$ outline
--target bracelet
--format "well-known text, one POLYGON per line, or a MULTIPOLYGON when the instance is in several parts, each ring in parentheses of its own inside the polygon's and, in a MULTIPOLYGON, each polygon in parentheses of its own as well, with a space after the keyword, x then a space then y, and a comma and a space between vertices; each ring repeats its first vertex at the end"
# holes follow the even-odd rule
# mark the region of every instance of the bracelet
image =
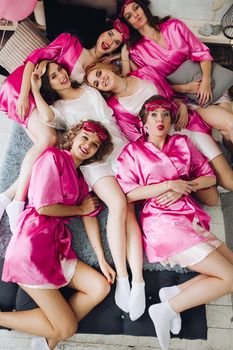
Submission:
POLYGON ((122 59, 121 61, 125 62, 129 62, 131 60, 127 59, 122 59))

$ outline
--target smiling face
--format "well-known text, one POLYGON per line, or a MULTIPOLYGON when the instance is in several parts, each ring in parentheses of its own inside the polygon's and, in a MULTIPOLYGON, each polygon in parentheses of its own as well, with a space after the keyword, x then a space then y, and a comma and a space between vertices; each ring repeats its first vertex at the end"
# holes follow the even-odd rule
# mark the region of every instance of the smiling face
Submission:
POLYGON ((117 30, 113 29, 111 29, 100 34, 96 44, 96 50, 102 55, 108 54, 113 52, 114 51, 121 45, 123 41, 123 37, 122 36, 117 30))
POLYGON ((112 91, 115 85, 115 79, 116 75, 110 69, 102 68, 97 68, 90 71, 87 76, 87 82, 92 86, 98 89, 98 90, 107 92, 112 91))
POLYGON ((150 111, 148 115, 147 120, 145 124, 146 127, 149 135, 149 137, 158 136, 158 137, 167 136, 168 133, 171 125, 171 115, 170 110, 161 107, 154 110, 155 111, 150 111))
POLYGON ((87 131, 83 129, 81 129, 81 130, 74 139, 73 142, 72 146, 71 151, 72 156, 76 165, 80 164, 85 160, 92 158, 98 150, 101 144, 101 142, 99 138, 95 133, 87 131))
POLYGON ((61 66, 56 63, 52 63, 54 62, 48 64, 48 75, 49 81, 51 88, 57 92, 62 91, 70 87, 71 86, 71 82, 68 74, 66 70, 61 66))
POLYGON ((134 29, 139 30, 148 22, 147 18, 143 10, 136 2, 132 2, 125 7, 124 11, 123 16, 126 20, 134 29))

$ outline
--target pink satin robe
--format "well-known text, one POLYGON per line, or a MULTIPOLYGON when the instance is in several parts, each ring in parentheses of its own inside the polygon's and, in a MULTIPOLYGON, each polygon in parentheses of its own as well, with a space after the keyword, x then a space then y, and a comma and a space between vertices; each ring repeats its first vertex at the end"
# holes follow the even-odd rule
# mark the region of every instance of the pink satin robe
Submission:
POLYGON ((29 111, 27 117, 23 120, 18 116, 16 110, 16 106, 21 88, 23 73, 25 68, 25 64, 30 61, 35 64, 44 59, 53 60, 62 65, 67 69, 70 74, 81 53, 83 48, 78 38, 67 33, 63 33, 57 37, 54 41, 50 43, 47 47, 38 49, 28 56, 23 65, 19 67, 7 78, 2 86, 0 93, 0 110, 1 110, 7 113, 8 118, 12 119, 20 123, 23 127, 27 127, 28 121, 30 116, 35 106, 34 96, 30 93, 29 98, 30 104, 29 111))
MULTIPOLYGON (((180 178, 185 180, 192 179, 201 176, 214 176, 213 172, 207 161, 193 145, 186 136, 174 135, 172 136, 167 136, 167 140, 162 150, 159 150, 153 143, 140 140, 129 143, 124 149, 118 160, 119 163, 118 168, 117 179, 124 193, 128 193, 139 187, 148 185, 161 183, 168 180, 175 180, 180 178)), ((210 217, 198 205, 191 197, 183 195, 179 200, 167 207, 158 204, 155 197, 145 200, 141 202, 140 219, 143 231, 143 239, 145 251, 148 258, 149 262, 155 262, 162 261, 196 245, 207 240, 194 230, 193 223, 196 217, 200 225, 209 231, 209 225, 210 217)))
POLYGON ((21 215, 18 224, 17 231, 12 237, 6 252, 5 260, 2 277, 2 280, 31 285, 53 284, 59 288, 67 283, 62 270, 61 263, 61 259, 78 259, 72 247, 72 239, 70 231, 66 224, 70 220, 65 217, 48 216, 38 214, 37 209, 44 206, 57 204, 70 205, 79 205, 88 194, 88 187, 80 170, 76 171, 73 159, 69 151, 61 150, 54 147, 49 147, 43 152, 34 164, 28 193, 29 203, 24 211, 21 215))
POLYGON ((209 48, 198 39, 188 28, 183 22, 177 19, 170 19, 158 26, 166 44, 166 49, 147 37, 142 37, 134 46, 130 48, 130 55, 133 61, 140 67, 147 65, 154 67, 160 75, 165 77, 173 72, 184 62, 188 59, 199 62, 206 60, 213 60, 212 56, 210 55, 209 48))
MULTIPOLYGON (((113 96, 113 95, 108 98, 107 103, 112 109, 117 123, 121 130, 127 137, 131 141, 135 141, 143 136, 144 136, 143 125, 141 121, 136 114, 134 115, 126 110, 120 103, 117 97, 113 96)), ((177 111, 178 106, 175 101, 172 101, 174 94, 172 87, 168 84, 166 80, 158 74, 154 68, 149 66, 144 67, 140 68, 130 74, 132 75, 139 78, 139 79, 151 81, 154 84, 158 91, 158 94, 166 98, 172 102, 172 111, 175 116, 177 111)), ((188 124, 186 128, 189 130, 201 132, 209 135, 211 130, 194 110, 188 109, 189 119, 188 124)))

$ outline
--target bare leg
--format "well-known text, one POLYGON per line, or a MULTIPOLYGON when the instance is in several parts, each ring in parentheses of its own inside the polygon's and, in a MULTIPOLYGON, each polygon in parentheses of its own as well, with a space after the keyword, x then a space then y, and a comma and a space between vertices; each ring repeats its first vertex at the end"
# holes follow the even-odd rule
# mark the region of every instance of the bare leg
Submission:
POLYGON ((142 235, 141 230, 136 218, 134 206, 133 204, 128 204, 128 209, 126 221, 127 246, 127 259, 129 263, 131 269, 133 282, 139 283, 144 281, 142 272, 143 268, 143 252, 142 235))
MULTIPOLYGON (((169 331, 171 322, 175 319, 180 312, 208 302, 233 291, 233 267, 232 263, 216 250, 215 250, 200 262, 190 267, 193 270, 201 273, 201 277, 195 279, 194 283, 192 283, 174 297, 162 303, 152 305, 149 309, 149 313, 154 325, 161 347, 168 348, 170 337, 169 331)), ((230 258, 230 254, 228 251, 227 253, 230 258)))
POLYGON ((108 241, 114 262, 117 274, 116 282, 115 299, 117 306, 127 313, 129 311, 130 287, 126 265, 126 234, 125 230, 126 222, 126 214, 127 206, 126 199, 118 184, 113 176, 109 176, 100 179, 94 184, 93 189, 98 196, 107 206, 109 210, 107 225, 107 231, 108 241))
MULTIPOLYGON (((207 189, 203 189, 199 190, 195 193, 192 194, 199 200, 206 205, 210 206, 214 206, 217 204, 219 197, 219 193, 216 187, 217 186, 213 186, 207 189)), ((232 174, 233 176, 233 173, 232 174)))
POLYGON ((126 236, 125 232, 126 210, 126 206, 127 206, 125 197, 118 184, 113 176, 107 176, 99 180, 94 184, 93 189, 97 195, 107 206, 109 211, 107 225, 107 233, 109 245, 115 265, 118 277, 123 277, 127 276, 126 261, 126 236))
POLYGON ((232 190, 233 192, 233 171, 225 158, 223 154, 221 154, 219 155, 210 161, 210 165, 211 164, 213 168, 217 178, 218 184, 226 189, 232 190))
POLYGON ((37 110, 36 108, 32 113, 29 120, 28 127, 28 131, 26 130, 29 136, 35 143, 29 150, 25 156, 21 166, 20 175, 18 180, 17 189, 15 196, 15 200, 24 201, 26 197, 29 180, 31 173, 32 166, 35 160, 46 147, 54 145, 57 141, 56 132, 54 129, 47 126, 40 121, 37 110))
POLYGON ((214 128, 227 133, 232 143, 233 141, 233 113, 226 109, 216 105, 211 105, 206 108, 205 108, 200 107, 196 110, 198 113, 207 124, 214 128))
POLYGON ((110 290, 109 284, 104 276, 88 265, 79 260, 77 263, 76 271, 71 281, 68 286, 79 291, 70 298, 69 303, 76 315, 78 323, 82 319, 97 305, 106 297, 110 290))
POLYGON ((64 299, 58 290, 52 289, 51 290, 45 289, 33 289, 24 287, 23 289, 28 293, 39 306, 37 309, 27 311, 9 312, 0 312, 0 324, 2 326, 31 334, 49 338, 57 339, 58 341, 69 338, 76 332, 77 326, 77 322, 75 314, 69 305, 64 299))
POLYGON ((192 284, 175 297, 169 300, 169 303, 173 309, 178 313, 188 309, 202 304, 207 303, 217 298, 233 291, 233 264, 221 254, 216 250, 211 253, 202 261, 194 265, 190 266, 191 269, 205 275, 206 277, 199 280, 192 284))
POLYGON ((142 233, 136 218, 134 204, 128 204, 128 208, 126 222, 127 246, 127 257, 132 273, 132 286, 130 294, 129 309, 129 313, 130 319, 134 321, 140 317, 144 313, 146 304, 145 301, 145 284, 142 273, 143 269, 143 254, 142 233))
POLYGON ((80 292, 76 293, 70 300, 71 307, 64 299, 58 290, 34 289, 22 287, 32 298, 38 304, 39 308, 27 311, 9 312, 0 312, 0 325, 9 328, 28 333, 41 336, 49 339, 49 345, 51 349, 56 345, 58 341, 66 339, 72 336, 77 331, 77 322, 82 318, 106 296, 109 291, 109 287, 104 277, 99 273, 89 266, 78 260, 74 276, 69 285, 71 288, 80 288, 80 292), (80 298, 76 296, 79 294, 80 298))

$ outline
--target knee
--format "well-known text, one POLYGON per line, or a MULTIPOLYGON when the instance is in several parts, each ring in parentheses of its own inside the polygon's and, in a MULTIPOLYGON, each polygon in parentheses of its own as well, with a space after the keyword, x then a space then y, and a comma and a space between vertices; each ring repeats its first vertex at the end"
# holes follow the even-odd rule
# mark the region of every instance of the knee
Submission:
POLYGON ((216 206, 218 204, 219 198, 219 193, 216 193, 215 195, 210 198, 209 198, 205 201, 205 205, 212 206, 216 206))
POLYGON ((45 148, 53 146, 57 144, 58 140, 57 135, 55 134, 48 134, 50 135, 45 135, 44 137, 42 136, 40 140, 38 142, 42 148, 45 148))
POLYGON ((64 323, 62 326, 62 328, 56 331, 55 339, 59 340, 57 341, 62 341, 66 340, 71 337, 75 334, 78 328, 78 325, 76 317, 73 318, 73 319, 68 322, 64 322, 64 323))
POLYGON ((97 305, 99 303, 109 294, 110 290, 110 286, 105 277, 101 276, 101 278, 97 280, 95 286, 95 290, 93 290, 93 297, 95 300, 97 305))
POLYGON ((109 210, 110 211, 114 211, 115 214, 120 213, 122 215, 124 214, 126 217, 127 207, 127 203, 125 195, 122 193, 117 194, 119 195, 114 196, 114 200, 111 200, 111 201, 108 206, 109 210))

